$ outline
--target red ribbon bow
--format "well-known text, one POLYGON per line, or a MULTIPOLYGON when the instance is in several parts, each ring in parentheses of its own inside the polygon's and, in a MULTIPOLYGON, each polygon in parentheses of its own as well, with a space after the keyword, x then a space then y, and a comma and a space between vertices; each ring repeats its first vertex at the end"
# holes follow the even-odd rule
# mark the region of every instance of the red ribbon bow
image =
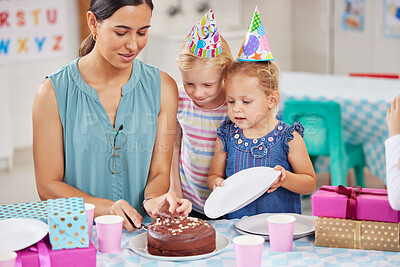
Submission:
POLYGON ((354 187, 350 188, 347 188, 342 185, 339 185, 335 190, 336 193, 347 196, 347 197, 346 218, 353 219, 357 219, 357 212, 356 208, 357 200, 357 196, 362 193, 362 188, 359 186, 354 187))

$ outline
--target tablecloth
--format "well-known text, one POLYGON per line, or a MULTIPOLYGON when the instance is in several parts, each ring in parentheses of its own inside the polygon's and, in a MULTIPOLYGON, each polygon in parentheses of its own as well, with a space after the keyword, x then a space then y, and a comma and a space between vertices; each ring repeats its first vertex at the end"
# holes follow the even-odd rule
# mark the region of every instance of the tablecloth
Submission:
MULTIPOLYGON (((387 252, 371 250, 364 250, 333 248, 315 247, 314 242, 314 236, 312 235, 294 241, 293 247, 293 251, 288 253, 272 252, 271 253, 269 243, 265 241, 263 251, 262 266, 299 266, 297 267, 322 266, 400 266, 400 253, 394 252, 387 252)), ((235 229, 234 224, 237 220, 224 220, 208 221, 213 225, 217 232, 226 236, 230 241, 229 246, 218 254, 211 257, 199 260, 187 262, 157 261, 139 256, 128 248, 129 241, 133 237, 145 231, 137 230, 133 232, 129 232, 123 231, 122 240, 122 249, 120 253, 116 254, 107 254, 98 252, 97 257, 97 266, 138 266, 151 267, 200 266, 204 267, 217 266, 223 266, 232 267, 236 266, 234 248, 232 241, 234 237, 240 235, 235 229)), ((92 241, 98 249, 98 242, 96 234, 96 228, 94 227, 92 241)))
MULTIPOLYGON (((396 79, 369 78, 367 77, 352 77, 337 75, 320 74, 301 72, 282 72, 280 82, 281 97, 280 112, 284 112, 284 102, 289 99, 302 100, 335 101, 340 104, 342 113, 342 120, 344 141, 354 144, 362 144, 363 146, 366 159, 366 164, 370 172, 384 181, 386 181, 385 168, 385 153, 384 142, 388 135, 386 120, 386 114, 391 102, 396 95, 400 94, 400 80, 396 79)), ((326 159, 317 163, 317 171, 328 171, 329 163, 326 159)))

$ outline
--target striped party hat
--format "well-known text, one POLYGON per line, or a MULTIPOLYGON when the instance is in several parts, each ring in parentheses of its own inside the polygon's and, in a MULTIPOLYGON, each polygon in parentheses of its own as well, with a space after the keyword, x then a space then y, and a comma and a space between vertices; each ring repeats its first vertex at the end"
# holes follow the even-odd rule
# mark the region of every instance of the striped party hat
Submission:
POLYGON ((189 46, 192 52, 196 55, 200 57, 207 58, 215 57, 222 53, 222 49, 220 37, 217 26, 213 10, 211 8, 202 18, 199 22, 194 25, 189 35, 189 46))
POLYGON ((239 52, 237 60, 242 61, 269 61, 274 60, 272 55, 263 25, 261 21, 260 15, 257 7, 256 7, 250 24, 247 32, 239 52))

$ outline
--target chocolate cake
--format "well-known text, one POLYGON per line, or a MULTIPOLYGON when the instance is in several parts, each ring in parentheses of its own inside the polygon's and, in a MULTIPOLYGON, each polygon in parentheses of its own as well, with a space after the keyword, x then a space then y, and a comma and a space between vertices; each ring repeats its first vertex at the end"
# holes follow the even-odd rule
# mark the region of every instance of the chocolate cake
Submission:
POLYGON ((149 226, 147 232, 147 244, 148 252, 153 255, 164 256, 190 256, 204 254, 212 252, 216 249, 216 234, 214 228, 207 222, 198 218, 188 217, 181 217, 164 216, 163 215, 157 217, 149 226))

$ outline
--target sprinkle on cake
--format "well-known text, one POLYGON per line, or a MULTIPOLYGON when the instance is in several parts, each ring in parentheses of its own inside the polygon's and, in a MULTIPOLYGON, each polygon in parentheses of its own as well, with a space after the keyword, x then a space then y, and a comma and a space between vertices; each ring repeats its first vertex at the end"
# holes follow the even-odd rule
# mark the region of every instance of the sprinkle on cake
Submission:
POLYGON ((162 213, 149 225, 147 234, 148 242, 148 250, 150 254, 164 256, 188 256, 209 253, 215 250, 216 246, 216 237, 214 228, 207 222, 198 218, 181 216, 177 217, 173 217, 168 213, 162 213))

